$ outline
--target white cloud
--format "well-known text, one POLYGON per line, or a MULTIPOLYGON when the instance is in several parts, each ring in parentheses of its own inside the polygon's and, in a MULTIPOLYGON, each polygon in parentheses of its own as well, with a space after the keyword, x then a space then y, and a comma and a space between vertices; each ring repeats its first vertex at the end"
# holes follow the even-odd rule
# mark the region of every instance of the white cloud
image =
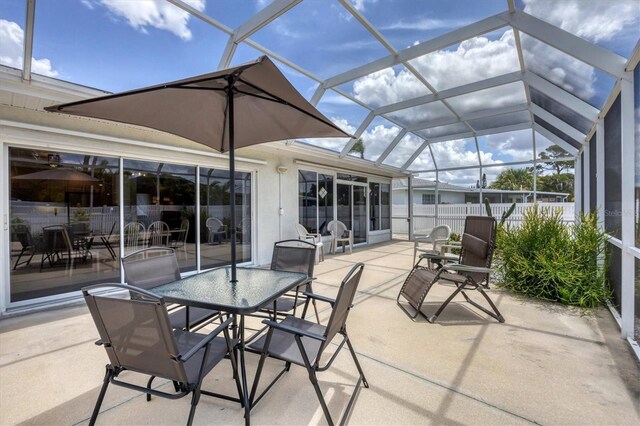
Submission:
POLYGON ((352 0, 351 3, 353 4, 354 8, 358 10, 360 12, 364 12, 368 3, 370 4, 374 4, 378 1, 376 0, 352 0))
POLYGON ((640 23, 640 3, 636 0, 617 0, 613 1, 595 0, 523 0, 525 5, 524 11, 547 21, 562 28, 567 31, 596 43, 602 41, 607 41, 628 29, 632 28, 640 23))
POLYGON ((377 125, 372 128, 365 131, 361 137, 363 141, 365 149, 364 154, 364 158, 370 160, 375 161, 393 140, 400 131, 400 129, 395 126, 387 127, 383 125, 377 125))
POLYGON ((420 18, 413 21, 406 21, 402 20, 380 27, 380 30, 403 30, 426 31, 445 28, 450 29, 464 26, 469 24, 473 21, 461 19, 442 19, 420 18))
POLYGON ((389 104, 416 97, 427 93, 426 87, 411 73, 405 69, 396 74, 392 68, 387 68, 356 80, 353 84, 353 92, 356 99, 376 107, 389 104))
MULTIPOLYGON (((0 19, 0 64, 16 68, 22 68, 23 64, 23 53, 24 31, 17 23, 0 19)), ((46 58, 38 59, 32 58, 31 68, 34 73, 47 76, 54 77, 58 75, 58 71, 54 70, 50 60, 46 58)))
POLYGON ((438 90, 458 86, 515 71, 520 70, 513 32, 509 30, 504 32, 499 39, 493 40, 480 36, 464 41, 454 50, 440 50, 416 59, 411 62, 426 79, 431 84, 438 90))
MULTIPOLYGON (((341 151, 350 139, 351 138, 311 138, 309 139, 302 139, 302 141, 310 144, 328 149, 335 151, 341 151)), ((338 117, 330 117, 331 121, 336 125, 347 133, 352 134, 356 131, 356 127, 350 124, 346 119, 338 117)))
MULTIPOLYGON (((107 8, 114 16, 125 19, 130 26, 145 34, 147 33, 149 27, 170 31, 177 36, 186 41, 190 40, 192 36, 188 23, 191 15, 187 12, 170 3, 163 0, 140 0, 136 1, 122 0, 93 0, 93 5, 87 0, 82 2, 90 8, 95 4, 100 4, 107 8)), ((199 11, 204 11, 205 7, 205 0, 184 0, 184 2, 199 11)))
MULTIPOLYGON (((528 129, 517 131, 503 133, 485 136, 485 142, 488 149, 506 156, 510 156, 509 161, 523 161, 532 160, 533 156, 532 130, 528 129)), ((495 160, 486 163, 483 158, 483 163, 487 164, 491 163, 500 162, 495 160)))

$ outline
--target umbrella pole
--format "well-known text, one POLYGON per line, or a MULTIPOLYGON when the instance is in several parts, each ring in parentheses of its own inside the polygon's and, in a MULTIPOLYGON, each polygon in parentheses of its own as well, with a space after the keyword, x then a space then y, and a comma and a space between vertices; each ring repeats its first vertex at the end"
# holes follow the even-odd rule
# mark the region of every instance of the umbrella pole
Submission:
POLYGON ((229 78, 229 84, 226 89, 227 93, 228 109, 229 135, 229 158, 230 180, 230 208, 231 216, 230 220, 231 234, 231 282, 237 282, 236 273, 236 230, 235 205, 236 201, 235 196, 235 169, 234 124, 234 89, 233 85, 234 81, 229 78))

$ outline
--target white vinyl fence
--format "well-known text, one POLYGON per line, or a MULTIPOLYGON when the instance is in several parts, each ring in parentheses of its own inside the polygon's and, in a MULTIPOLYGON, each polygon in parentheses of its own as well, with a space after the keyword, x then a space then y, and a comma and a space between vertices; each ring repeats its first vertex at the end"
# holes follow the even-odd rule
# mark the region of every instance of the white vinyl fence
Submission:
MULTIPOLYGON (((431 229, 438 225, 448 225, 454 233, 459 234, 463 233, 465 217, 469 215, 486 215, 485 205, 476 204, 440 204, 436 215, 435 205, 415 205, 413 210, 414 234, 419 235, 428 234, 431 229)), ((515 225, 520 223, 526 209, 536 204, 540 207, 548 207, 562 210, 562 220, 572 223, 575 218, 575 203, 517 203, 514 211, 506 222, 515 225)), ((392 228, 394 234, 408 234, 408 205, 392 205, 392 228)), ((492 214, 499 220, 504 213, 512 206, 509 202, 499 204, 491 204, 492 214)))

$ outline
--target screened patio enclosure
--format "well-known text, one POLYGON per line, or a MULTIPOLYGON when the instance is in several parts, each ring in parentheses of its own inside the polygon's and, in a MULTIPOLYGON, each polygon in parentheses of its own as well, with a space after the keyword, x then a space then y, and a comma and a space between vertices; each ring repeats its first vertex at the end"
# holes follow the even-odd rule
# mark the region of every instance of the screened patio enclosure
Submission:
MULTIPOLYGON (((58 78, 113 93, 233 66, 267 53, 305 97, 354 139, 300 140, 287 142, 341 158, 353 158, 396 176, 418 176, 438 182, 470 187, 486 178, 490 183, 502 170, 529 168, 534 175, 532 193, 537 198, 536 173, 543 173, 541 165, 570 160, 575 177, 573 184, 576 211, 596 211, 609 235, 612 259, 610 279, 614 292, 614 310, 619 316, 623 337, 639 336, 640 291, 634 283, 640 281, 639 217, 640 187, 640 83, 639 68, 640 4, 636 1, 550 1, 544 0, 448 1, 447 11, 429 2, 274 0, 251 8, 233 1, 148 0, 145 7, 135 11, 121 3, 96 0, 63 3, 38 0, 12 1, 0 0, 0 20, 18 42, 0 56, 1 65, 20 70, 23 80, 36 84, 58 78), (127 47, 136 59, 124 56, 103 60, 124 47, 106 36, 111 25, 129 29, 127 47), (80 39, 92 48, 78 56, 61 53, 61 46, 68 46, 80 39), (555 158, 542 154, 557 146, 555 158)), ((477 203, 484 199, 480 185, 477 203)), ((409 220, 413 203, 409 201, 409 220)))

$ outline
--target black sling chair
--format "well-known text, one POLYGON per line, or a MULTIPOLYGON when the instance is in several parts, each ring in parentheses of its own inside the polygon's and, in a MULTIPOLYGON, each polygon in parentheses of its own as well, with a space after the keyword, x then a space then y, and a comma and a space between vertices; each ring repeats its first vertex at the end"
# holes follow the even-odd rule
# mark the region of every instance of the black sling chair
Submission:
POLYGON ((435 254, 422 254, 403 284, 397 298, 397 303, 413 320, 420 314, 430 322, 434 322, 456 295, 462 294, 467 302, 500 322, 504 322, 504 318, 484 290, 489 288, 489 275, 492 271, 491 266, 492 258, 495 246, 496 230, 497 226, 495 218, 484 216, 467 216, 465 222, 465 228, 462 240, 460 257, 458 263, 446 263, 449 258, 435 254), (455 284, 455 291, 445 300, 431 317, 428 317, 420 310, 429 291, 435 283, 443 282, 455 284), (486 300, 493 312, 470 299, 465 290, 477 290, 486 300), (411 314, 400 302, 401 295, 416 312, 411 314), (437 265, 435 269, 420 265, 423 260, 429 261, 437 265))
POLYGON ((149 402, 151 395, 172 399, 177 399, 192 393, 191 405, 187 425, 192 425, 196 407, 202 394, 240 402, 242 393, 233 348, 238 341, 229 337, 229 327, 233 320, 229 318, 207 335, 172 329, 163 298, 136 287, 118 284, 99 284, 81 289, 101 339, 95 343, 105 348, 110 362, 106 367, 106 375, 89 423, 94 426, 109 383, 145 393, 149 402), (202 380, 225 356, 230 359, 239 398, 201 390, 202 380), (146 387, 117 380, 118 375, 125 370, 151 375, 146 387), (173 381, 176 393, 168 393, 150 388, 155 376, 173 381), (97 289, 127 290, 129 297, 125 291, 93 294, 97 289), (218 337, 221 332, 225 337, 218 337))
MULTIPOLYGON (((283 316, 289 312, 295 316, 298 306, 305 304, 301 317, 305 318, 307 309, 306 298, 300 294, 301 287, 305 286, 305 292, 313 293, 312 284, 314 272, 316 253, 316 245, 306 241, 296 240, 288 240, 278 241, 274 245, 270 269, 275 271, 296 272, 307 274, 308 280, 292 291, 278 298, 274 302, 264 306, 263 309, 273 315, 279 314, 283 316)), ((318 323, 319 323, 319 316, 315 301, 312 301, 318 323)))
MULTIPOLYGON (((131 252, 122 258, 122 264, 125 275, 125 281, 130 285, 147 290, 151 290, 155 287, 175 281, 181 278, 177 257, 173 248, 163 247, 151 247, 131 252)), ((205 325, 221 314, 217 311, 204 308, 185 306, 178 306, 177 309, 170 309, 169 316, 172 327, 180 329, 193 330, 205 325)))
POLYGON ((307 369, 310 379, 329 425, 334 424, 318 383, 316 372, 327 371, 346 342, 360 376, 342 418, 343 420, 347 418, 361 384, 368 388, 368 384, 346 331, 346 321, 353 302, 364 264, 358 263, 350 271, 342 281, 336 300, 306 292, 307 305, 311 299, 329 303, 332 307, 332 312, 326 327, 322 325, 292 316, 288 316, 280 322, 268 320, 263 321, 269 328, 268 332, 250 345, 250 349, 261 353, 260 359, 250 397, 250 403, 252 408, 266 393, 285 372, 289 370, 291 364, 303 366, 307 369), (260 378, 265 361, 268 356, 285 361, 285 367, 257 398, 255 397, 260 378), (320 366, 320 360, 322 355, 337 334, 342 334, 342 341, 331 357, 324 366, 320 366))

